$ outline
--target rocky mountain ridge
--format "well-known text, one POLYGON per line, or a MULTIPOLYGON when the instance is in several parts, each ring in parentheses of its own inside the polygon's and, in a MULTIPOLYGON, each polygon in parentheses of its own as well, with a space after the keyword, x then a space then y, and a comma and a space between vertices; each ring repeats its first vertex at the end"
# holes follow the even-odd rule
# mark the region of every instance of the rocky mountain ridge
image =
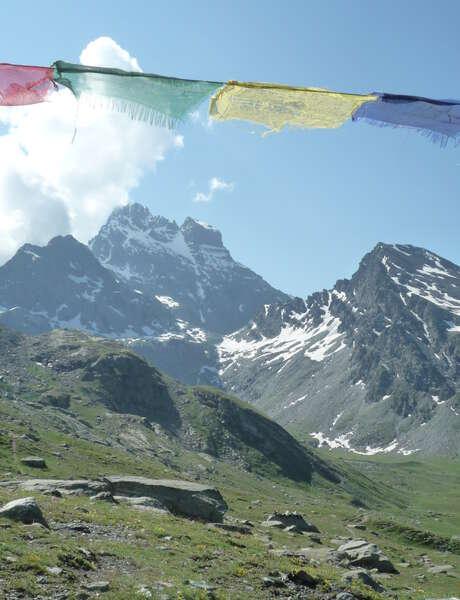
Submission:
POLYGON ((223 243, 220 231, 205 223, 188 217, 180 227, 175 222, 159 216, 152 216, 148 209, 135 202, 114 211, 96 237, 89 242, 90 249, 103 266, 113 271, 120 279, 150 298, 154 297, 171 309, 175 317, 202 329, 219 334, 232 332, 245 324, 266 303, 286 301, 289 296, 273 288, 254 272, 234 260, 223 243))
POLYGON ((322 444, 369 453, 396 451, 406 454, 420 450, 435 453, 458 453, 460 424, 460 267, 426 250, 410 246, 379 244, 361 260, 359 269, 350 280, 339 280, 332 290, 314 294, 305 300, 295 299, 285 304, 269 306, 242 330, 225 337, 218 347, 221 385, 260 407, 286 426, 291 426, 299 433, 309 432, 322 444))

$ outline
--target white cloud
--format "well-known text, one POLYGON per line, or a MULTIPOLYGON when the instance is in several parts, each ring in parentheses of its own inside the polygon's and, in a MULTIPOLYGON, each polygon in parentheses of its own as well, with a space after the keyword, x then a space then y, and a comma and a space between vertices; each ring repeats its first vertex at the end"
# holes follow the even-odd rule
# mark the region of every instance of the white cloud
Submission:
POLYGON ((131 57, 129 53, 115 42, 112 38, 105 36, 101 36, 87 45, 80 55, 80 63, 89 66, 111 66, 109 67, 141 72, 141 69, 136 58, 131 57))
POLYGON ((197 192, 193 198, 193 201, 199 203, 206 203, 211 201, 214 195, 217 191, 221 191, 232 192, 234 188, 234 182, 226 182, 216 177, 212 177, 208 182, 208 189, 207 193, 197 192))
MULTIPOLYGON (((84 243, 95 234, 114 208, 129 201, 130 191, 139 185, 144 174, 154 170, 169 149, 182 148, 184 144, 183 136, 139 122, 133 121, 126 115, 89 107, 81 103, 77 111, 77 103, 69 91, 63 88, 46 103, 22 108, 0 108, 0 129, 6 131, 0 138, 0 264, 6 260, 25 242, 44 244, 54 235, 71 233, 84 243), (71 142, 76 127, 77 133, 74 143, 71 142)), ((103 37, 93 41, 82 52, 80 59, 87 64, 140 70, 137 60, 110 38, 103 37)))

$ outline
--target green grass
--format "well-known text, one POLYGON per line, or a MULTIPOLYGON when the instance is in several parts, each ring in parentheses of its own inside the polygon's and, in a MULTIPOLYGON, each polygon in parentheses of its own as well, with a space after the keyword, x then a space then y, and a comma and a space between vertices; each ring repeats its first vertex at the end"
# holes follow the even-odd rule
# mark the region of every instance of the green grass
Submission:
MULTIPOLYGON (((110 397, 99 402, 100 387, 98 381, 56 378, 51 370, 29 363, 27 377, 34 385, 13 388, 0 381, 0 481, 21 478, 95 478, 111 474, 131 474, 157 478, 183 478, 216 485, 229 505, 228 517, 251 520, 255 525, 252 535, 239 535, 208 528, 205 523, 108 504, 70 495, 57 500, 37 493, 36 497, 52 530, 0 521, 0 580, 6 593, 21 593, 24 598, 51 597, 56 590, 67 591, 70 600, 87 580, 109 580, 112 589, 101 597, 117 600, 135 599, 139 584, 151 589, 153 598, 165 593, 172 599, 202 600, 204 594, 186 582, 200 579, 216 586, 218 600, 257 600, 274 597, 263 585, 263 577, 274 571, 289 572, 302 567, 319 579, 319 590, 326 592, 338 586, 345 570, 329 564, 304 564, 299 558, 275 556, 273 549, 296 549, 315 544, 306 537, 262 528, 260 524, 274 510, 297 510, 320 528, 323 546, 335 547, 335 537, 362 537, 379 545, 394 563, 405 563, 399 574, 380 582, 400 600, 420 600, 458 595, 460 579, 443 574, 428 576, 420 556, 425 553, 435 565, 451 563, 455 574, 460 575, 458 544, 450 538, 460 534, 460 461, 414 459, 394 456, 368 457, 322 450, 318 454, 332 463, 342 480, 337 485, 315 474, 311 483, 289 480, 274 463, 264 462, 264 455, 240 440, 238 428, 226 428, 221 421, 235 418, 232 401, 213 390, 209 402, 198 397, 212 391, 208 388, 182 389, 170 382, 170 391, 190 426, 217 451, 238 447, 238 460, 219 460, 190 444, 189 451, 175 434, 143 424, 142 417, 116 413, 108 409, 110 397), (71 393, 70 411, 45 406, 37 409, 26 404, 39 401, 41 393, 71 393), (57 525, 78 520, 91 526, 91 535, 76 535, 56 530, 57 525), (39 470, 21 465, 21 457, 36 454, 46 459, 47 469, 39 470), (102 445, 127 435, 133 444, 102 445), (64 570, 58 577, 47 574, 46 567, 59 566, 64 570), (352 527, 360 520, 365 520, 363 531, 352 527), (223 435, 233 436, 230 444, 223 444, 223 435), (160 592, 158 582, 165 583, 160 592)), ((112 344, 88 341, 88 353, 97 357, 112 353, 112 344)), ((360 600, 377 600, 380 596, 356 583, 353 588, 360 600)), ((0 503, 28 494, 0 486, 0 503)), ((252 415, 256 412, 238 402, 239 414, 252 415)))
MULTIPOLYGON (((400 569, 402 574, 381 582, 391 591, 397 592, 399 600, 421 600, 429 596, 440 597, 455 594, 460 581, 446 575, 431 576, 422 582, 417 577, 426 572, 419 561, 422 553, 427 553, 435 564, 451 563, 460 573, 460 557, 452 553, 447 555, 435 545, 422 545, 411 533, 417 529, 413 524, 419 521, 437 536, 450 527, 443 522, 453 523, 459 518, 457 505, 442 504, 442 508, 450 507, 446 516, 438 507, 438 497, 454 495, 458 466, 452 462, 445 465, 446 476, 439 481, 436 492, 431 486, 434 477, 437 481, 440 466, 438 462, 421 463, 404 459, 366 459, 366 472, 385 484, 399 499, 404 498, 407 509, 388 501, 384 509, 372 511, 372 497, 365 495, 370 511, 359 510, 350 503, 351 496, 339 488, 298 485, 284 479, 269 479, 238 470, 231 465, 215 461, 205 477, 220 489, 229 505, 229 516, 252 521, 256 526, 254 535, 230 534, 208 528, 205 524, 180 518, 138 511, 125 506, 91 502, 85 497, 67 497, 57 500, 38 494, 37 499, 46 517, 53 525, 78 520, 95 527, 97 533, 89 536, 72 536, 35 527, 2 522, 0 532, 0 578, 4 580, 6 590, 21 590, 30 598, 43 592, 43 586, 36 581, 44 572, 49 584, 76 594, 85 580, 110 580, 111 588, 104 598, 118 600, 134 597, 140 584, 155 592, 159 580, 171 586, 161 590, 171 598, 200 599, 203 593, 187 584, 186 580, 203 580, 218 587, 217 599, 258 599, 271 597, 261 580, 271 571, 287 572, 303 567, 321 581, 320 589, 326 591, 340 582, 341 570, 329 565, 313 567, 296 559, 276 557, 260 537, 268 533, 258 525, 273 510, 297 510, 320 528, 324 546, 337 536, 361 536, 376 543, 395 562, 407 562, 412 566, 400 569), (363 512, 370 515, 364 532, 349 527, 363 512), (46 575, 46 567, 57 566, 64 569, 59 577, 46 575), (92 552, 96 559, 90 560, 81 553, 81 547, 92 552), (404 484, 414 472, 414 490, 404 484), (16 563, 5 562, 7 556, 16 558, 16 563), (380 523, 398 523, 404 527, 388 526, 380 523), (107 535, 114 531, 119 532, 119 537, 107 535)), ((0 476, 8 471, 16 475, 55 477, 97 476, 103 473, 135 473, 154 477, 179 476, 197 462, 197 457, 191 453, 180 458, 180 470, 170 469, 159 461, 142 458, 43 429, 40 442, 17 439, 18 455, 37 453, 46 457, 49 467, 46 473, 20 466, 12 459, 10 437, 2 435, 0 447, 0 476), (61 460, 51 458, 48 451, 65 441, 70 447, 61 460)), ((276 548, 286 547, 294 549, 309 545, 307 538, 270 530, 271 544, 276 548)), ((0 488, 0 502, 26 495, 0 488)), ((354 588, 364 599, 373 600, 381 597, 360 586, 354 588)), ((350 464, 362 465, 348 456, 345 467, 351 470, 350 464)), ((23 430, 17 425, 17 436, 23 430)))

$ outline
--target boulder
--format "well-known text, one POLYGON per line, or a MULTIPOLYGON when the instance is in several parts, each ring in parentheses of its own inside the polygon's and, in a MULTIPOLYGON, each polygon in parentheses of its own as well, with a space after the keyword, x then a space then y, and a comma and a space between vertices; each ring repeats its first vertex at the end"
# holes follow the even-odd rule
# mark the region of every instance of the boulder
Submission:
POLYGON ((42 469, 47 468, 46 462, 43 458, 34 456, 28 456, 30 457, 25 457, 20 460, 20 461, 23 465, 28 466, 34 468, 40 468, 42 469))
POLYGON ((26 524, 38 523, 48 528, 48 525, 44 517, 40 508, 33 497, 29 497, 11 501, 4 505, 0 510, 0 517, 6 518, 26 524))
POLYGON ((84 585, 82 587, 86 590, 94 592, 104 592, 109 591, 110 587, 110 586, 109 582, 103 581, 99 581, 101 582, 94 582, 83 584, 84 585))
POLYGON ((113 503, 117 503, 117 502, 109 491, 102 491, 95 495, 90 497, 90 500, 93 501, 99 500, 113 503))
POLYGON ((316 579, 303 569, 299 569, 291 572, 288 575, 288 579, 295 584, 298 585, 310 587, 316 587, 317 583, 318 583, 316 579))
POLYGON ((268 519, 261 524, 266 527, 277 527, 285 529, 292 532, 296 532, 300 533, 307 532, 319 533, 319 529, 313 524, 305 520, 300 513, 287 511, 285 513, 276 511, 268 517, 268 519))
POLYGON ((149 510, 153 512, 167 513, 169 512, 157 499, 145 496, 139 497, 113 496, 116 502, 127 504, 132 507, 141 510, 149 510))
POLYGON ((342 579, 345 583, 350 585, 354 581, 358 580, 370 587, 374 590, 380 593, 384 591, 384 588, 376 581, 375 581, 367 571, 361 569, 357 569, 348 572, 343 575, 342 579))
POLYGON ((428 567, 428 572, 432 574, 443 574, 447 573, 453 569, 453 565, 447 564, 445 565, 436 565, 429 568, 428 567))
POLYGON ((223 516, 228 507, 219 491, 212 487, 181 480, 156 480, 133 476, 110 476, 105 479, 113 496, 145 496, 156 499, 171 512, 185 516, 219 523, 223 521, 223 516))
POLYGON ((81 480, 59 480, 37 479, 31 479, 19 483, 19 487, 23 490, 26 491, 42 493, 52 493, 57 490, 64 495, 75 495, 82 494, 93 495, 103 491, 108 491, 108 487, 107 483, 101 481, 81 480))
POLYGON ((399 573, 388 557, 381 552, 377 545, 370 543, 365 540, 353 540, 342 545, 338 549, 338 553, 343 555, 349 560, 349 566, 367 568, 371 569, 376 568, 379 572, 390 573, 399 573))

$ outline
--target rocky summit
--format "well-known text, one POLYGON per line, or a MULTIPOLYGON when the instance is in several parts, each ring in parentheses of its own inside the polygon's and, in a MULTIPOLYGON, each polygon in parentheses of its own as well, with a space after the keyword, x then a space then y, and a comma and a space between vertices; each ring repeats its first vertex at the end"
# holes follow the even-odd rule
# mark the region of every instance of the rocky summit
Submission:
POLYGON ((115 273, 117 277, 149 298, 155 297, 172 311, 174 317, 206 331, 217 333, 229 333, 243 326, 264 304, 287 300, 288 296, 273 288, 258 275, 233 259, 228 249, 224 246, 221 233, 213 226, 188 217, 180 227, 175 222, 160 216, 153 216, 147 208, 135 203, 115 210, 95 238, 90 241, 89 246, 102 265, 115 273))
POLYGON ((394 452, 405 454, 419 452, 459 455, 460 446, 460 267, 424 249, 411 246, 378 244, 361 262, 358 270, 350 280, 339 280, 333 289, 313 294, 305 300, 293 299, 286 303, 268 306, 242 330, 224 337, 218 347, 220 384, 263 410, 302 436, 308 432, 320 445, 357 451, 367 454, 394 452))

